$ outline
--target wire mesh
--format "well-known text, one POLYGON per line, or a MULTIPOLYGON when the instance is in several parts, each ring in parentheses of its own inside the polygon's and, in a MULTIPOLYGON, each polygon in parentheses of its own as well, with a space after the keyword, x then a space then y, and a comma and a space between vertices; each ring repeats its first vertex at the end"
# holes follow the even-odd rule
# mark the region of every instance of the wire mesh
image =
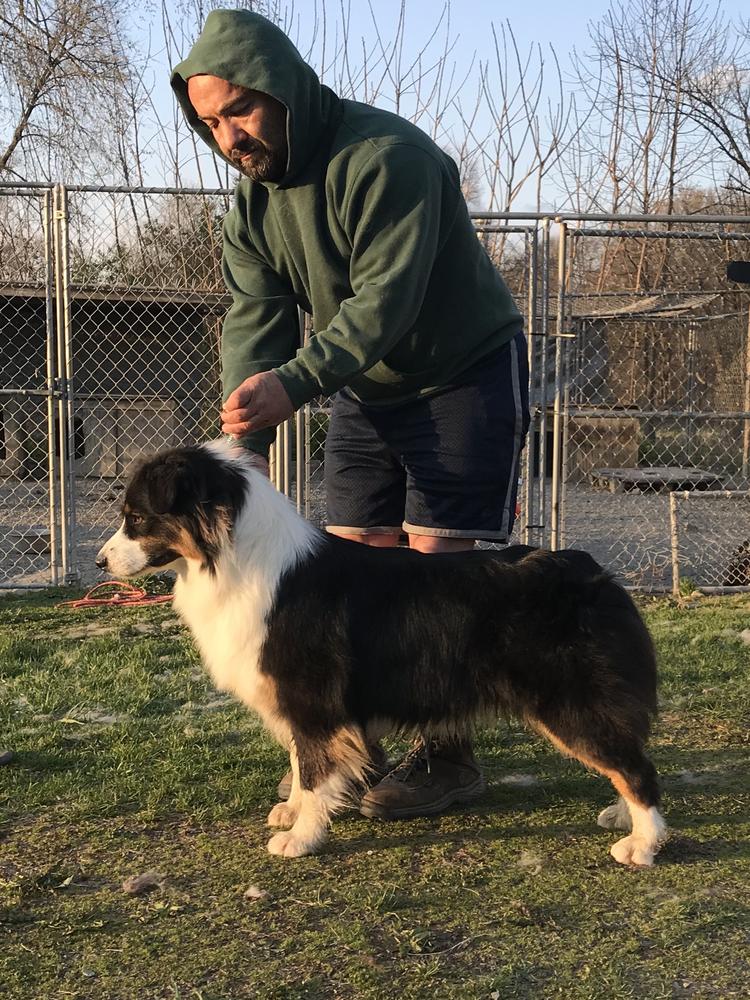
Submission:
POLYGON ((70 191, 68 215, 75 452, 75 467, 78 568, 84 579, 95 578, 94 556, 105 534, 111 530, 123 486, 135 460, 161 449, 211 439, 220 435, 219 415, 220 387, 219 341, 222 319, 230 302, 221 275, 221 224, 230 202, 225 194, 207 194, 116 191, 70 191))
POLYGON ((674 593, 686 593, 696 589, 711 591, 742 589, 750 589, 750 490, 730 491, 674 491, 670 497, 672 552, 672 589, 674 593))
MULTIPOLYGON (((524 312, 530 349, 532 427, 524 457, 521 515, 515 536, 535 544, 572 545, 587 549, 634 587, 668 590, 671 584, 669 493, 746 489, 750 462, 750 293, 725 281, 726 260, 750 257, 750 225, 748 219, 602 221, 601 225, 570 219, 566 225, 541 216, 528 219, 476 218, 477 233, 524 312)), ((0 354, 0 587, 50 583, 67 551, 85 583, 98 579, 92 557, 116 519, 124 483, 134 460, 146 453, 219 435, 219 343, 222 319, 230 302, 220 272, 222 218, 230 206, 230 191, 69 188, 65 199, 55 201, 53 240, 45 230, 51 191, 0 184, 0 318, 5 332, 0 354)), ((274 456, 276 479, 313 523, 325 523, 324 448, 331 400, 320 398, 307 405, 279 436, 274 456)), ((692 529, 719 566, 728 557, 708 515, 692 529)))
MULTIPOLYGON (((587 549, 633 587, 668 590, 671 580, 669 493, 675 489, 704 490, 742 489, 748 483, 748 408, 747 389, 750 294, 726 283, 726 261, 750 254, 750 227, 695 223, 688 232, 665 224, 651 228, 580 229, 570 234, 565 294, 565 324, 574 337, 565 343, 565 441, 562 536, 563 544, 587 549)), ((704 545, 718 548, 706 521, 704 545)))
POLYGON ((0 328, 4 332, 0 341, 0 587, 45 585, 56 581, 55 500, 51 466, 54 461, 50 423, 53 388, 50 377, 51 328, 50 319, 49 191, 0 189, 0 328))

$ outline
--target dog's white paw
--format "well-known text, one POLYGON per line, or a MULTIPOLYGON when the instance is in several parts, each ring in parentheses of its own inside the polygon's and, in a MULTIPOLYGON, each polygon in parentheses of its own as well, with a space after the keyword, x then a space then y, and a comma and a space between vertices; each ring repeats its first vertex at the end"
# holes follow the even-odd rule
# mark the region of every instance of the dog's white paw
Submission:
POLYGON ((649 849, 642 839, 631 835, 616 842, 610 849, 611 856, 621 864, 648 867, 653 865, 654 857, 654 851, 649 849))
POLYGON ((269 812, 266 822, 269 827, 288 828, 293 826, 297 819, 299 811, 298 808, 292 807, 286 802, 279 802, 269 812))
POLYGON ((309 855, 315 853, 316 845, 312 843, 302 840, 294 835, 292 831, 286 831, 275 834, 268 842, 267 849, 270 854, 285 857, 299 857, 309 855))
POLYGON ((605 829, 612 830, 632 830, 632 821, 629 809, 626 802, 620 799, 600 812, 597 818, 597 824, 605 829))

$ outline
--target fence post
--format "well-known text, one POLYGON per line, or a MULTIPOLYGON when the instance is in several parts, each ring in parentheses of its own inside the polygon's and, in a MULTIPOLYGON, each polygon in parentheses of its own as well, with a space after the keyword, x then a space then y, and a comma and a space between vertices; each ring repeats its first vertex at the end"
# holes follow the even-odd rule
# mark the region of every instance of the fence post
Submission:
MULTIPOLYGON (((744 382, 743 408, 746 415, 750 411, 750 305, 748 308, 748 321, 747 325, 744 382)), ((747 481, 750 462, 750 418, 747 415, 743 419, 743 441, 742 464, 742 475, 743 481, 747 481)))
POLYGON ((534 392, 536 369, 537 297, 538 228, 536 225, 527 235, 528 241, 528 257, 527 261, 528 273, 527 316, 527 350, 529 377, 529 400, 530 422, 528 442, 524 452, 522 467, 523 486, 521 540, 525 544, 538 544, 539 525, 535 515, 534 438, 538 431, 538 409, 534 392))
POLYGON ((73 387, 72 330, 70 299, 68 228, 69 221, 67 191, 63 184, 53 186, 56 316, 57 372, 58 403, 57 410, 58 425, 57 436, 59 451, 61 532, 63 577, 65 585, 78 583, 75 493, 75 451, 73 387))
POLYGON ((540 330, 541 358, 539 405, 540 414, 539 421, 539 497, 538 504, 539 542, 543 545, 546 541, 547 493, 546 479, 547 427, 548 352, 549 342, 548 334, 549 312, 550 222, 549 218, 543 218, 542 223, 542 252, 540 330))
POLYGON ((44 250, 45 254, 45 298, 46 354, 47 427, 50 546, 50 582, 54 587, 59 584, 60 552, 58 496, 59 476, 56 446, 55 413, 56 406, 55 349, 55 287, 54 206, 52 189, 47 189, 44 194, 43 209, 44 250))
POLYGON ((555 551, 560 545, 560 498, 562 455, 562 411, 564 322, 567 234, 567 223, 559 222, 557 309, 555 341, 555 387, 553 409, 553 452, 551 498, 551 535, 550 548, 555 551))

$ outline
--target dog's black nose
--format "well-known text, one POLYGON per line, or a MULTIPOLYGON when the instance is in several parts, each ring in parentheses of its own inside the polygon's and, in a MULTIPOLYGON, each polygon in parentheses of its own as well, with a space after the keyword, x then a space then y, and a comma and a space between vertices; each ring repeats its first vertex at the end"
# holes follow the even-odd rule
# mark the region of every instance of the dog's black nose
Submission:
POLYGON ((96 566, 104 571, 107 567, 107 560, 106 556, 98 555, 95 561, 96 566))

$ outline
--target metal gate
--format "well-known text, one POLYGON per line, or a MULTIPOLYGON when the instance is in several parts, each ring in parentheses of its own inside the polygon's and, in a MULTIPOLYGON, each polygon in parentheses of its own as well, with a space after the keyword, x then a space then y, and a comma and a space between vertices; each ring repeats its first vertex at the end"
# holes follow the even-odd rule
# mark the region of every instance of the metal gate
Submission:
POLYGON ((74 543, 71 533, 71 495, 66 473, 66 427, 69 416, 65 389, 67 381, 62 284, 64 257, 60 223, 63 189, 40 186, 0 187, 0 324, 3 330, 0 364, 0 588, 12 586, 36 587, 75 581, 70 564, 74 543))

